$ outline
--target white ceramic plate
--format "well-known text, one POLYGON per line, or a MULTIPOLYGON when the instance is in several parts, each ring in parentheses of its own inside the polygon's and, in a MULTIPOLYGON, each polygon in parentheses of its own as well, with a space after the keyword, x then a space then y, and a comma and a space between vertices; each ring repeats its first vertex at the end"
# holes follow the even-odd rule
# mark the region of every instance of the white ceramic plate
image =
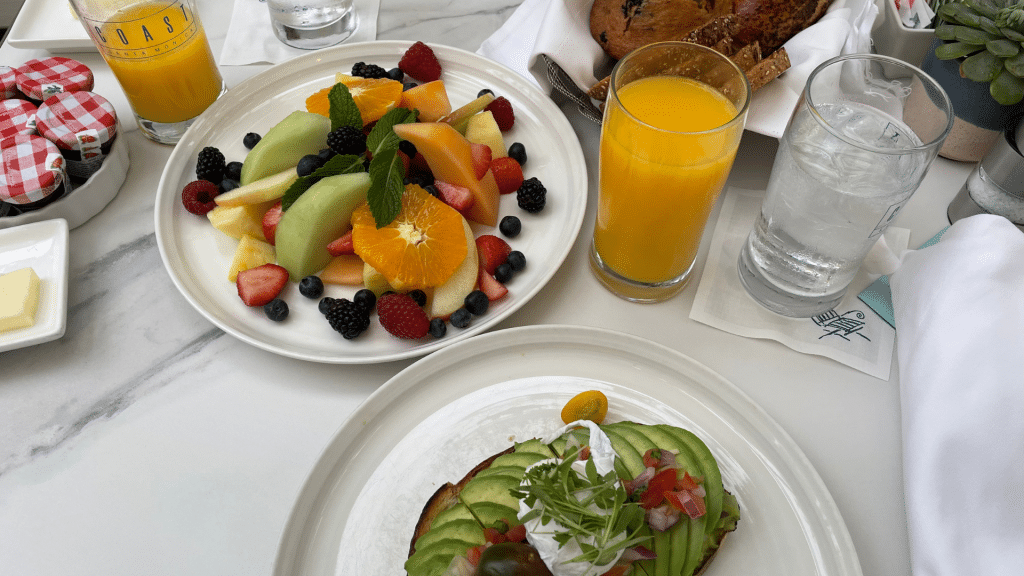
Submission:
POLYGON ((275 576, 299 576, 332 574, 401 575, 415 523, 425 502, 443 482, 459 480, 481 460, 510 446, 510 442, 543 435, 562 425, 558 414, 567 400, 585 389, 600 389, 610 398, 609 421, 629 420, 677 425, 693 431, 707 443, 721 466, 725 487, 738 497, 742 518, 705 574, 861 576, 860 564, 845 524, 820 477, 791 438, 738 388, 692 359, 647 340, 610 331, 572 326, 536 326, 491 332, 433 354, 406 368, 370 396, 352 415, 327 446, 305 482, 284 531, 274 571, 275 576))
POLYGON ((53 340, 63 336, 65 329, 67 302, 69 254, 69 225, 64 219, 53 219, 0 230, 0 275, 31 266, 40 280, 40 292, 35 324, 30 327, 0 333, 0 352, 11 350, 53 340))
POLYGON ((25 0, 17 18, 11 27, 6 42, 18 48, 29 49, 45 49, 53 53, 82 52, 95 52, 96 48, 83 27, 72 11, 67 0, 25 0))
MULTIPOLYGON (((155 229, 161 256, 174 283, 193 306, 221 329, 255 346, 290 357, 328 363, 373 363, 418 356, 484 331, 512 313, 540 291, 564 260, 580 229, 586 205, 587 177, 583 153, 572 127, 551 100, 515 72, 472 53, 444 46, 433 46, 444 70, 442 78, 455 108, 475 98, 481 88, 487 87, 510 100, 516 113, 515 127, 505 135, 505 145, 522 141, 528 152, 525 177, 537 176, 549 190, 545 210, 531 215, 517 207, 514 193, 501 198, 500 215, 515 214, 523 221, 523 232, 508 243, 526 255, 528 266, 508 284, 509 294, 465 329, 450 327, 443 339, 400 340, 387 334, 373 317, 370 330, 354 340, 345 340, 331 329, 312 300, 302 298, 293 282, 281 294, 291 308, 287 320, 279 324, 267 320, 261 308, 247 308, 226 276, 237 242, 209 226, 207 219, 188 213, 181 205, 180 190, 195 177, 196 155, 203 146, 217 146, 230 161, 243 159, 246 152, 241 140, 250 130, 261 134, 296 109, 304 109, 304 100, 314 91, 333 84, 335 72, 348 72, 358 60, 393 68, 411 42, 376 42, 348 45, 311 53, 274 67, 233 88, 196 121, 172 153, 159 183, 155 211, 155 229)), ((348 297, 356 290, 329 286, 327 296, 348 297)), ((473 224, 475 234, 498 233, 495 229, 473 224)))

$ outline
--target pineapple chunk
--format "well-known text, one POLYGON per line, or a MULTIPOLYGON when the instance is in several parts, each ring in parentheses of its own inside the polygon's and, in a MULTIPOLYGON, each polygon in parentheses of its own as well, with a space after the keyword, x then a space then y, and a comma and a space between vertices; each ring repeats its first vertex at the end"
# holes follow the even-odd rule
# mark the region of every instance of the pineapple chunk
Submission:
POLYGON ((271 200, 263 203, 229 207, 225 206, 219 206, 210 211, 207 216, 213 226, 228 236, 240 240, 243 236, 248 235, 254 238, 265 241, 262 225, 262 218, 265 213, 277 200, 271 200))
POLYGON ((232 282, 236 281, 239 272, 260 266, 269 263, 274 263, 276 259, 275 248, 268 243, 246 234, 242 236, 235 253, 229 269, 228 280, 232 282))
POLYGON ((484 111, 469 118, 465 134, 466 139, 472 143, 485 144, 491 149, 493 159, 499 158, 507 156, 507 152, 500 129, 494 119, 492 112, 488 111, 484 111))

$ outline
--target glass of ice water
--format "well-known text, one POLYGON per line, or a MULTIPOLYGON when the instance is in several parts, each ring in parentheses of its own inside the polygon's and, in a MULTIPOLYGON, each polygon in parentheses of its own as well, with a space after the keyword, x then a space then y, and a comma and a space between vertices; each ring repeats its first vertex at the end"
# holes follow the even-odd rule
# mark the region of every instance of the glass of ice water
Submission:
POLYGON ((353 6, 353 0, 266 0, 270 13, 273 30, 278 39, 287 45, 302 49, 316 49, 338 44, 352 35, 358 24, 357 14, 353 6))
POLYGON ((747 292, 764 307, 785 316, 810 317, 830 310, 841 301, 868 251, 915 192, 954 123, 950 100, 942 88, 922 70, 896 59, 873 54, 852 54, 825 61, 810 74, 801 99, 780 142, 760 215, 739 256, 739 276, 747 292))

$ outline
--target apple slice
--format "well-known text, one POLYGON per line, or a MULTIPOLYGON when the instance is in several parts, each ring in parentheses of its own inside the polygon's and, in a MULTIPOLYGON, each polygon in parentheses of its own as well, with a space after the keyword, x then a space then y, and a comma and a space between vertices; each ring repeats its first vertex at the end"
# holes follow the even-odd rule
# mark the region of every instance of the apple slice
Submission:
POLYGON ((326 146, 326 139, 331 127, 331 120, 321 115, 298 110, 293 112, 270 129, 247 155, 243 163, 240 182, 243 186, 297 165, 299 160, 304 156, 317 153, 326 146))
POLYGON ((439 121, 450 125, 461 133, 465 132, 470 117, 482 112, 495 98, 494 94, 490 93, 485 93, 440 119, 439 121))
POLYGON ((466 235, 467 247, 467 256, 450 278, 446 282, 435 289, 428 308, 428 316, 432 318, 438 317, 447 319, 450 315, 463 306, 466 296, 473 291, 476 285, 479 272, 479 265, 475 242, 472 230, 467 221, 463 219, 464 230, 466 235))
POLYGON ((238 206, 261 203, 266 201, 280 199, 288 189, 298 178, 297 170, 293 167, 273 175, 266 177, 217 196, 213 199, 218 206, 238 206))
POLYGON ((491 111, 485 111, 473 116, 469 118, 465 133, 466 139, 473 143, 485 144, 491 149, 492 155, 492 159, 495 159, 508 156, 501 131, 494 118, 491 111))

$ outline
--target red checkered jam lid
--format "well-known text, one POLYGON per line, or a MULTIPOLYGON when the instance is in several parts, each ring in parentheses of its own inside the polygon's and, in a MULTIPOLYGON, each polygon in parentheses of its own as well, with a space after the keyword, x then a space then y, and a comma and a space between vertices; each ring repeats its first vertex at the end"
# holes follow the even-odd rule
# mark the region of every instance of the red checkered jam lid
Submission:
POLYGON ((115 109, 103 96, 90 92, 65 92, 49 97, 39 108, 37 115, 37 130, 40 135, 56 143, 59 148, 67 150, 80 150, 82 145, 89 144, 99 146, 112 139, 116 133, 117 118, 115 109))
POLYGON ((93 73, 87 66, 75 60, 63 57, 52 56, 47 58, 30 60, 16 69, 16 79, 18 88, 28 97, 41 102, 56 93, 61 92, 87 91, 92 90, 94 83, 93 73))
POLYGON ((0 157, 2 157, 2 172, 0 172, 0 200, 16 204, 27 204, 45 199, 62 185, 65 179, 65 166, 63 157, 56 145, 42 137, 33 135, 17 135, 0 142, 0 157))
POLYGON ((36 116, 37 110, 36 106, 27 100, 17 99, 0 100, 0 140, 19 134, 36 134, 36 116))
POLYGON ((19 91, 16 81, 16 73, 14 69, 8 66, 0 66, 0 99, 10 99, 18 97, 19 91))

